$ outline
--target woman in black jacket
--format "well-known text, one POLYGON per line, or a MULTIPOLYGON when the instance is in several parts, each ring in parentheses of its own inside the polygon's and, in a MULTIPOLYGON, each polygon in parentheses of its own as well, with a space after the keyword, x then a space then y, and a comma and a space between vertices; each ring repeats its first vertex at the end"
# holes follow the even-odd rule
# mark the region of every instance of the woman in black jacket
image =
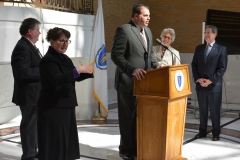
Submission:
POLYGON ((78 106, 76 97, 75 84, 76 81, 81 81, 88 78, 93 78, 92 69, 92 65, 81 65, 77 67, 74 66, 71 60, 65 53, 71 41, 69 39, 71 35, 70 32, 64 29, 55 27, 57 28, 50 29, 47 34, 47 40, 51 45, 46 54, 42 59, 40 63, 41 88, 40 97, 38 101, 38 132, 39 154, 39 160, 72 160, 80 158, 80 154, 78 136, 75 113, 75 107, 78 106))

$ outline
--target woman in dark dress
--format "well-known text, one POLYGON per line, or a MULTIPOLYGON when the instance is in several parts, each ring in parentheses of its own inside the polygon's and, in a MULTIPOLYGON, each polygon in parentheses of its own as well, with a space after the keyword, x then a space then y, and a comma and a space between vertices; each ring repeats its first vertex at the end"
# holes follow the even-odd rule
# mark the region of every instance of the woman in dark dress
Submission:
POLYGON ((81 81, 88 78, 93 78, 92 69, 91 65, 80 65, 77 67, 74 66, 71 60, 65 53, 71 41, 69 39, 71 35, 70 32, 64 29, 55 27, 57 28, 50 29, 47 34, 47 41, 51 44, 46 54, 42 59, 40 63, 41 89, 40 97, 38 103, 38 132, 39 154, 39 160, 72 160, 80 158, 80 154, 78 136, 75 114, 75 107, 78 106, 76 97, 75 84, 76 81, 81 81))

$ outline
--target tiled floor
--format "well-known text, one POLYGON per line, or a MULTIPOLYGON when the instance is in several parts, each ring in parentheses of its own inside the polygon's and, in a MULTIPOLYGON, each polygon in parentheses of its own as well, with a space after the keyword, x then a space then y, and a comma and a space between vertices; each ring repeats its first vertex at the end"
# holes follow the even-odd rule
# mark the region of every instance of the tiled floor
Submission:
MULTIPOLYGON (((91 160, 95 159, 99 160, 103 159, 114 160, 121 160, 118 155, 118 147, 120 138, 117 117, 117 109, 112 109, 109 111, 109 115, 107 123, 100 123, 89 121, 78 121, 78 126, 79 142, 81 155, 81 160, 91 160)), ((182 156, 190 160, 240 160, 240 120, 239 120, 225 127, 221 130, 226 134, 221 134, 220 141, 215 142, 211 141, 211 134, 209 134, 207 138, 199 139, 183 145, 183 149, 182 156)), ((0 160, 20 160, 21 152, 21 145, 19 144, 20 140, 18 131, 18 127, 14 127, 16 128, 12 128, 13 133, 7 135, 1 136, 0 143, 0 160)), ((198 130, 197 129, 198 121, 193 114, 188 114, 186 118, 186 126, 184 138, 185 142, 189 140, 194 137, 198 130)), ((21 117, 17 117, 12 121, 8 124, 0 125, 0 135, 7 134, 2 131, 10 131, 11 127, 18 126, 20 121, 21 117)), ((239 116, 236 114, 230 116, 226 115, 222 117, 221 122, 222 124, 232 120, 239 116)))

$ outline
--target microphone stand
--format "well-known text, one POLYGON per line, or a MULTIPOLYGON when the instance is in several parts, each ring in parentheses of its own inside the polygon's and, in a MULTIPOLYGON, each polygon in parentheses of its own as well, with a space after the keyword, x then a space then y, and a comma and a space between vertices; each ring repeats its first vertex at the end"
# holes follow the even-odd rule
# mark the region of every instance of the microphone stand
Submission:
POLYGON ((172 55, 172 66, 173 64, 173 56, 174 54, 175 58, 176 56, 179 61, 181 65, 181 62, 178 56, 175 55, 168 47, 163 44, 162 43, 157 37, 156 42, 166 49, 166 50, 170 51, 170 52, 172 55))
POLYGON ((164 47, 166 50, 170 51, 170 52, 172 56, 172 66, 173 64, 173 60, 174 62, 173 55, 176 57, 177 57, 177 58, 179 61, 181 65, 181 62, 179 58, 178 58, 179 57, 175 55, 177 54, 175 54, 166 46, 161 44, 163 48, 164 47))

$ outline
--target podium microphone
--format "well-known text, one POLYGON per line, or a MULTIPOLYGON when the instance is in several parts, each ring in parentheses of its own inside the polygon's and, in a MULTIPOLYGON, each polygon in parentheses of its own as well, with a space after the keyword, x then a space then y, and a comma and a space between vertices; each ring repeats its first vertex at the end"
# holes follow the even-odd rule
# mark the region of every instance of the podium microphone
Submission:
POLYGON ((163 44, 162 45, 161 39, 160 41, 157 37, 156 42, 162 46, 166 49, 168 50, 168 47, 163 44))
POLYGON ((161 42, 161 39, 160 41, 157 37, 156 42, 162 46, 166 49, 170 51, 172 55, 172 66, 173 64, 173 54, 179 61, 181 65, 181 62, 178 56, 177 56, 165 45, 161 42))

